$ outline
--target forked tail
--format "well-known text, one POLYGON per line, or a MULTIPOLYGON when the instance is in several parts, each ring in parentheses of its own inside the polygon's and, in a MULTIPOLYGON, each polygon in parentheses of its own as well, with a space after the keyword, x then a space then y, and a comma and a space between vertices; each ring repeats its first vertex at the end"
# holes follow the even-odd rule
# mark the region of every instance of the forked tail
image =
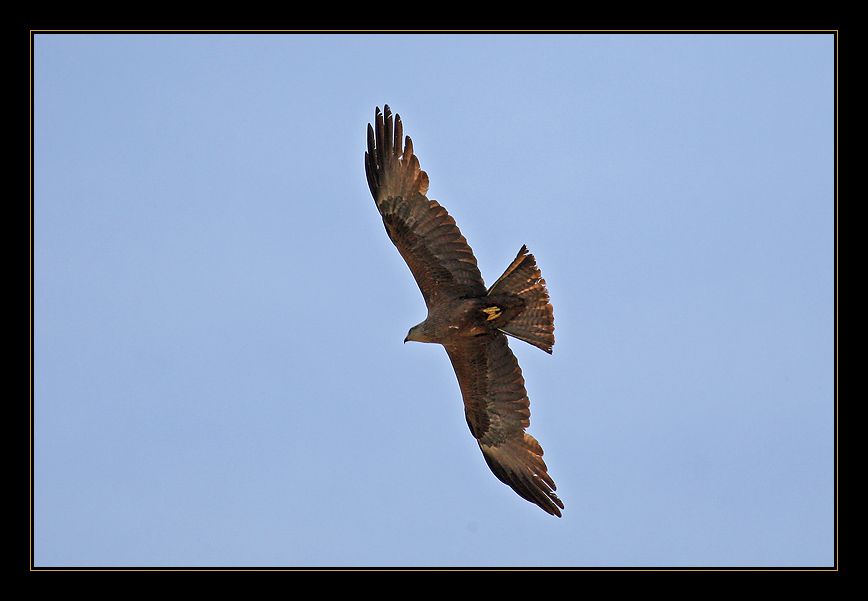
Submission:
POLYGON ((519 314, 498 327, 504 333, 529 343, 551 354, 554 341, 553 309, 550 303, 545 281, 542 277, 533 255, 529 253, 527 247, 523 245, 515 259, 495 283, 488 290, 488 296, 509 296, 521 298, 525 306, 519 314))

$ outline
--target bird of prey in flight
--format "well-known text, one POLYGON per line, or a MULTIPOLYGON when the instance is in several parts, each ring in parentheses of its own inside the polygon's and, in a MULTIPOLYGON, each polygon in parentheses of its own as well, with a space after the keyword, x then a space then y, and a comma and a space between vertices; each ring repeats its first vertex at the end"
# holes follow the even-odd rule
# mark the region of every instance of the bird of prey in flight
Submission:
POLYGON ((513 262, 489 289, 485 286, 471 248, 444 207, 425 196, 430 182, 416 155, 409 135, 404 139, 401 118, 385 104, 383 113, 376 109, 374 126, 368 123, 365 165, 368 184, 389 236, 408 265, 423 295, 429 313, 424 321, 410 329, 405 340, 443 344, 451 361, 463 396, 466 421, 493 473, 523 498, 535 504, 548 513, 560 517, 564 504, 555 493, 556 487, 543 460, 541 445, 525 430, 529 425, 529 401, 520 367, 507 342, 507 335, 523 340, 551 354, 554 341, 553 311, 545 283, 534 257, 523 245, 513 262))

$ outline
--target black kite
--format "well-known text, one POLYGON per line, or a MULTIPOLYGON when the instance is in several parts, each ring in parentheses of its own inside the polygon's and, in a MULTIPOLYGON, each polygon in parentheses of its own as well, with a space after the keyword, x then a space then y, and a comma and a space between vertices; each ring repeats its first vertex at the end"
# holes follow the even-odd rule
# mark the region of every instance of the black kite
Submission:
POLYGON ((368 184, 388 234, 412 272, 427 305, 428 319, 410 329, 405 340, 443 344, 450 358, 463 396, 467 423, 493 473, 519 495, 559 518, 565 504, 556 496, 554 480, 548 475, 541 446, 525 429, 529 426, 529 401, 520 367, 504 335, 515 336, 551 354, 554 341, 553 313, 545 283, 533 257, 524 245, 513 262, 492 286, 486 289, 471 248, 444 207, 426 197, 429 181, 414 153, 411 137, 404 138, 400 115, 393 118, 387 104, 383 115, 377 107, 374 127, 368 124, 365 163, 368 184))

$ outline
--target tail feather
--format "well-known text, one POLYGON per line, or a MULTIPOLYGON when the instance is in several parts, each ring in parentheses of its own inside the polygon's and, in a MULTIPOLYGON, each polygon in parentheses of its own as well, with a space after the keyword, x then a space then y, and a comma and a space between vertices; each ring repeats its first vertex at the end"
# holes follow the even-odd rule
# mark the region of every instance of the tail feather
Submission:
POLYGON ((527 342, 551 354, 555 340, 554 335, 553 310, 550 303, 545 281, 542 277, 533 255, 529 253, 526 246, 522 246, 516 258, 488 291, 489 296, 511 295, 521 298, 525 306, 521 312, 499 328, 504 333, 527 342))

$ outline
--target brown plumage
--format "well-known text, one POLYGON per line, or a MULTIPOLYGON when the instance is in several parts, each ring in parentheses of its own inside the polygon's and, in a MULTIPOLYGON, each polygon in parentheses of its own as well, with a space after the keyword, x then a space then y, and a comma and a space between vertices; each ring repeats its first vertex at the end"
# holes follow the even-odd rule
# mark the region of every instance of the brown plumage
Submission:
POLYGON ((559 518, 564 505, 555 493, 556 485, 548 474, 540 444, 524 430, 529 426, 529 401, 518 362, 508 346, 506 334, 525 341, 551 354, 554 341, 553 313, 545 282, 533 256, 524 245, 506 271, 489 289, 485 288, 474 254, 446 209, 426 197, 429 181, 414 153, 411 137, 404 137, 401 119, 385 105, 383 114, 377 107, 374 126, 368 125, 365 165, 368 184, 388 234, 412 272, 428 308, 428 319, 410 329, 406 340, 443 344, 452 363, 463 397, 467 423, 493 473, 519 495, 559 518))

